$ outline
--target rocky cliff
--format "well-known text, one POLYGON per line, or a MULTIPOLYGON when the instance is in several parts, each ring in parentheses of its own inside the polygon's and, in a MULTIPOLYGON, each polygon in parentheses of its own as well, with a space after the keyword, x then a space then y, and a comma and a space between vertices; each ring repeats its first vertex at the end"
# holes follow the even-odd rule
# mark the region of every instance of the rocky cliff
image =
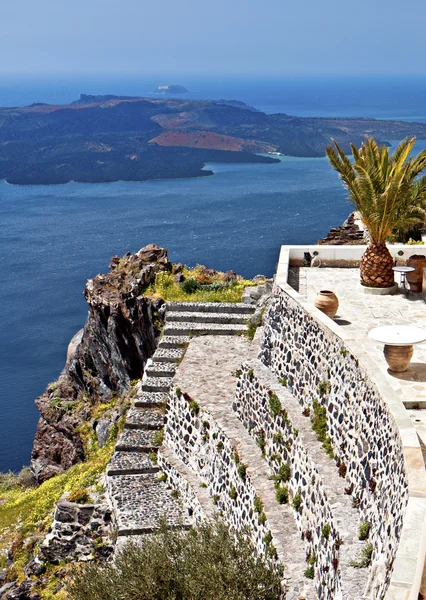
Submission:
MULTIPOLYGON (((57 382, 49 385, 45 393, 36 400, 40 415, 33 446, 31 466, 36 479, 41 482, 83 460, 85 452, 81 431, 81 425, 92 418, 91 409, 98 403, 107 403, 125 392, 131 380, 140 378, 147 360, 155 351, 161 322, 157 312, 162 304, 162 300, 153 300, 140 294, 144 288, 154 282, 157 272, 171 270, 166 250, 152 244, 133 254, 127 253, 123 258, 115 257, 111 260, 109 273, 89 280, 84 293, 88 304, 89 311, 84 330, 74 337, 70 346, 65 367, 57 382)), ((98 422, 91 425, 96 429, 98 422)))

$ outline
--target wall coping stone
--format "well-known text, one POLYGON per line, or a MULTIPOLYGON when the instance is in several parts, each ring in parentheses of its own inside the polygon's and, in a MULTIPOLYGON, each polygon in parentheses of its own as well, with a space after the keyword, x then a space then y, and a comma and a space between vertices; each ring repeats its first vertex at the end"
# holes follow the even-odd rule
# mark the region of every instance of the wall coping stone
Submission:
MULTIPOLYGON (((389 385, 383 375, 379 373, 373 361, 361 344, 336 323, 305 299, 287 283, 291 254, 291 246, 282 245, 274 284, 299 304, 304 311, 320 324, 323 330, 328 331, 343 342, 358 361, 378 391, 393 417, 399 430, 404 451, 405 464, 408 480, 408 500, 398 549, 394 563, 390 584, 385 597, 386 600, 418 600, 425 560, 426 548, 426 479, 425 466, 418 437, 403 403, 389 385)), ((321 251, 325 246, 306 247, 306 252, 310 249, 321 251)), ((341 251, 342 247, 334 247, 336 251, 341 251)), ((366 248, 351 245, 349 248, 366 248)), ((401 247, 405 250, 410 248, 406 246, 401 247)))

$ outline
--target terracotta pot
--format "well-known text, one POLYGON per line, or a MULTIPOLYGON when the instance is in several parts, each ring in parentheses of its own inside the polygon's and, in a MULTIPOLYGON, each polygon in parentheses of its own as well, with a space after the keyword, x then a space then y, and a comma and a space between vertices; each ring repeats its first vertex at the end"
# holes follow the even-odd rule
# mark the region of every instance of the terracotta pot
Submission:
POLYGON ((338 299, 334 292, 329 290, 321 290, 317 295, 315 302, 315 307, 319 309, 329 317, 333 319, 337 312, 339 304, 338 299))
POLYGON ((410 285, 410 290, 417 293, 422 292, 423 268, 426 267, 426 255, 414 255, 409 257, 407 261, 407 266, 416 268, 414 272, 407 273, 406 278, 407 281, 410 285))
POLYGON ((402 372, 406 371, 413 355, 413 345, 404 346, 386 345, 384 347, 384 354, 390 371, 397 372, 402 372))

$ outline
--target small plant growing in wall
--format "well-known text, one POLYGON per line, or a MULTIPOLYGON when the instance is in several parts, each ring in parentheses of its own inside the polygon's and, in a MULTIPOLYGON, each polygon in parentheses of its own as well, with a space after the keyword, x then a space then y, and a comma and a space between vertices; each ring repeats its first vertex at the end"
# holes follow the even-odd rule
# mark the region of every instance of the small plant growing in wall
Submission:
POLYGON ((238 465, 240 462, 240 458, 237 450, 234 449, 232 457, 236 465, 238 465))
POLYGON ((279 382, 283 387, 287 387, 288 383, 288 380, 285 378, 281 378, 280 380, 279 378, 279 382))
POLYGON ((291 469, 289 463, 285 463, 280 466, 278 473, 281 482, 287 482, 290 480, 291 476, 291 469))
POLYGON ((157 453, 153 451, 149 454, 149 458, 155 465, 156 463, 157 465, 158 459, 157 453))
POLYGON ((276 489, 276 500, 277 500, 279 504, 286 504, 288 503, 289 495, 287 486, 278 486, 276 489))
POLYGON ((302 413, 304 415, 302 416, 309 417, 310 415, 310 409, 309 407, 305 407, 302 413))
POLYGON ((216 446, 216 447, 218 451, 218 452, 222 452, 224 448, 224 445, 222 441, 219 441, 216 446))
POLYGON ((182 390, 180 388, 176 388, 175 392, 177 397, 180 399, 182 395, 182 390))
POLYGON ((163 444, 164 440, 164 429, 159 429, 161 430, 158 430, 153 433, 151 438, 153 443, 156 445, 160 446, 163 444))
POLYGON ((269 405, 271 413, 275 418, 279 416, 281 412, 282 408, 281 402, 280 401, 278 397, 274 392, 270 391, 268 392, 269 396, 269 405))
POLYGON ((316 561, 316 557, 315 553, 311 553, 313 554, 310 554, 307 560, 309 566, 308 567, 304 572, 304 576, 309 579, 314 579, 315 572, 314 568, 316 561))
POLYGON ((347 349, 343 347, 340 351, 340 355, 344 358, 346 358, 348 354, 348 353, 347 349))
POLYGON ((212 499, 213 505, 217 505, 219 501, 219 495, 215 494, 216 495, 213 495, 212 499))
POLYGON ((172 498, 177 499, 180 497, 180 494, 178 490, 172 490, 171 494, 172 498))
POLYGON ((265 525, 267 518, 266 520, 266 516, 264 512, 261 512, 259 515, 258 521, 260 525, 265 525))
POLYGON ((238 494, 236 488, 233 486, 231 486, 229 491, 229 495, 231 499, 235 501, 237 498, 238 494))
POLYGON ((325 539, 328 539, 330 535, 331 531, 331 526, 328 524, 327 524, 322 527, 322 534, 325 539))
POLYGON ((272 535, 270 531, 269 530, 263 538, 263 541, 267 547, 268 546, 272 543, 272 535))
POLYGON ((345 478, 347 473, 347 469, 346 465, 342 462, 339 462, 338 467, 339 476, 343 478, 345 478))
POLYGON ((366 521, 359 523, 358 532, 358 538, 359 540, 364 541, 368 539, 370 531, 370 523, 366 521))
POLYGON ((266 444, 264 432, 265 431, 261 430, 258 436, 257 443, 262 452, 262 457, 266 456, 265 455, 265 450, 266 444))
POLYGON ((167 481, 167 477, 168 478, 166 473, 160 472, 158 475, 158 480, 161 482, 165 483, 167 481))
POLYGON ((248 378, 251 382, 254 378, 254 373, 253 369, 249 369, 247 373, 248 378))
POLYGON ((351 562, 350 565, 357 568, 366 568, 370 566, 372 559, 372 555, 374 548, 372 544, 368 542, 358 555, 356 559, 351 562))
POLYGON ((321 405, 317 400, 314 400, 313 405, 312 428, 317 435, 317 439, 321 442, 326 453, 332 458, 334 457, 331 439, 328 435, 327 420, 327 414, 326 407, 321 405))
POLYGON ((243 481, 245 481, 247 476, 247 465, 241 463, 238 467, 238 474, 243 481))
POLYGON ((254 508, 255 512, 260 514, 261 513, 263 512, 263 503, 259 496, 255 496, 254 501, 254 508))
POLYGON ((318 394, 321 398, 322 398, 330 393, 331 389, 331 385, 329 381, 325 380, 324 380, 319 383, 317 388, 318 394))
POLYGON ((199 404, 194 400, 191 399, 189 403, 189 407, 191 411, 194 415, 198 415, 200 408, 199 404))
POLYGON ((283 442, 283 438, 281 433, 278 433, 273 435, 273 440, 275 444, 277 444, 281 445, 283 442))
POLYGON ((294 495, 293 499, 292 504, 293 507, 296 512, 301 512, 302 506, 303 500, 302 502, 302 497, 299 489, 298 492, 294 495))
POLYGON ((232 373, 233 376, 237 378, 241 378, 240 377, 242 373, 242 370, 241 369, 237 369, 236 371, 232 373))

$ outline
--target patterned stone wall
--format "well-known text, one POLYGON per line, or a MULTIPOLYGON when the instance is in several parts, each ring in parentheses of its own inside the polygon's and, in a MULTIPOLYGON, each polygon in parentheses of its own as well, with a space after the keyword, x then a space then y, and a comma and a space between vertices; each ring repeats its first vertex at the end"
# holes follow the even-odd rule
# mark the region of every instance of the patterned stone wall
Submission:
POLYGON ((318 597, 324 600, 334 600, 336 593, 341 591, 339 559, 340 536, 335 526, 321 477, 304 444, 303 434, 294 426, 290 416, 285 408, 286 404, 283 388, 277 384, 276 379, 264 367, 253 362, 242 366, 241 372, 237 385, 233 408, 237 413, 246 428, 255 439, 262 440, 264 454, 274 474, 278 475, 283 465, 289 467, 288 480, 280 483, 280 487, 288 487, 290 503, 298 493, 301 497, 301 508, 293 511, 300 532, 305 542, 307 556, 315 556, 315 586, 318 597), (271 410, 271 397, 280 402, 282 409, 276 416, 271 410), (330 530, 324 535, 329 526, 330 530))
MULTIPOLYGON (((302 407, 312 409, 314 401, 318 401, 327 408, 327 421, 328 431, 335 456, 347 469, 346 480, 355 504, 359 506, 361 520, 371 523, 370 540, 374 546, 373 561, 381 554, 385 555, 389 574, 397 549, 408 498, 408 488, 403 449, 398 428, 383 399, 368 374, 338 336, 316 320, 295 300, 281 290, 277 290, 268 308, 265 320, 264 341, 260 356, 262 360, 278 377, 287 379, 289 388, 302 407)), ((378 597, 383 597, 386 584, 382 588, 378 597)))
POLYGON ((192 468, 207 485, 214 502, 231 528, 238 531, 248 526, 252 531, 252 540, 258 552, 263 555, 271 546, 265 543, 264 539, 269 532, 268 522, 261 523, 254 507, 256 493, 248 475, 243 479, 238 472, 238 466, 235 460, 235 453, 230 441, 211 416, 192 401, 175 389, 170 395, 165 432, 165 443, 187 465, 192 468))

